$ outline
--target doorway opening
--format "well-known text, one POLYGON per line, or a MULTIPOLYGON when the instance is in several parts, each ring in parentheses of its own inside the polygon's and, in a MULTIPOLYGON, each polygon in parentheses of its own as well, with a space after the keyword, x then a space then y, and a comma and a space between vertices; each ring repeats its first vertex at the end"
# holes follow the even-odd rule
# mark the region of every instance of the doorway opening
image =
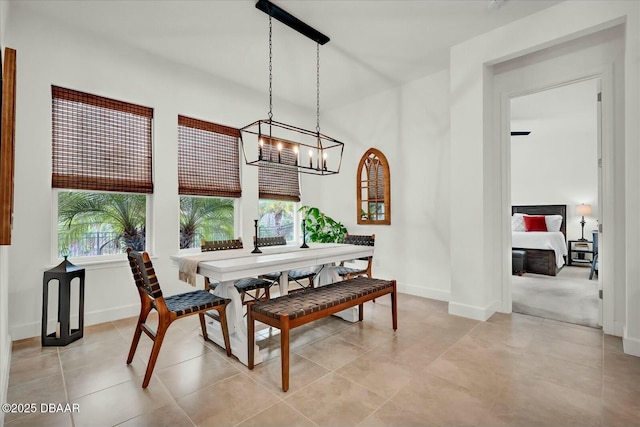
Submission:
POLYGON ((512 311, 585 326, 600 328, 602 324, 599 275, 592 268, 597 251, 599 207, 601 182, 599 163, 601 149, 599 105, 600 78, 593 78, 510 98, 511 139, 510 144, 511 206, 535 206, 543 210, 532 209, 531 215, 545 213, 545 206, 566 206, 562 226, 555 229, 547 214, 544 230, 534 231, 519 218, 512 217, 512 247, 525 252, 530 248, 530 257, 524 262, 530 264, 511 278, 512 311), (545 250, 555 255, 548 258, 555 266, 542 268, 534 265, 545 250))

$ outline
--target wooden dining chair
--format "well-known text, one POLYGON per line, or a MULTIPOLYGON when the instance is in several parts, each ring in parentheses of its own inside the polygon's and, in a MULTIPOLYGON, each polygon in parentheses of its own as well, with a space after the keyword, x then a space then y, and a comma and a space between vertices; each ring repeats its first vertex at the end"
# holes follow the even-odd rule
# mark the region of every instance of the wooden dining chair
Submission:
MULTIPOLYGON (((294 292, 306 289, 314 288, 314 280, 317 273, 311 269, 294 269, 288 271, 288 283, 297 285, 299 287, 288 292, 294 292)), ((282 236, 256 238, 254 237, 254 241, 258 247, 287 245, 286 238, 282 236)), ((273 272, 259 276, 271 281, 274 284, 279 283, 281 272, 273 272)))
MULTIPOLYGON (((364 257, 351 261, 343 261, 336 269, 337 274, 345 280, 355 277, 362 276, 372 277, 372 264, 373 256, 364 257), (345 263, 349 265, 345 267, 345 263)), ((346 234, 343 243, 346 244, 351 244, 365 246, 375 246, 375 234, 369 235, 352 235, 346 234)))
MULTIPOLYGON (((270 299, 270 294, 269 290, 274 282, 263 279, 250 277, 237 280, 233 283, 240 295, 243 306, 251 302, 270 299)), ((211 241, 201 240, 201 252, 238 249, 243 249, 243 241, 239 238, 229 240, 211 241)), ((205 289, 213 290, 220 284, 216 281, 211 281, 208 277, 204 277, 205 289)))
POLYGON ((137 252, 128 247, 127 255, 133 276, 141 301, 141 309, 127 360, 127 365, 132 362, 141 336, 143 332, 153 341, 153 345, 142 384, 142 388, 146 388, 152 375, 166 332, 173 321, 193 315, 199 315, 203 338, 208 340, 204 315, 207 311, 215 310, 221 325, 227 356, 231 356, 231 349, 225 309, 231 300, 216 296, 205 290, 197 290, 166 297, 164 297, 151 261, 147 252, 137 252), (146 323, 147 317, 153 308, 158 312, 158 325, 155 331, 146 323))

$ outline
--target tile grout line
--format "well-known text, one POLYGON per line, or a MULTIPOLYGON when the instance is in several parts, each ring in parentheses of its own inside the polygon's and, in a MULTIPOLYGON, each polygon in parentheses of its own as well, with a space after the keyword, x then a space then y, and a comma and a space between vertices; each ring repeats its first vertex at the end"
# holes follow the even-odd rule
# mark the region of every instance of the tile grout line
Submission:
MULTIPOLYGON (((61 371, 61 375, 63 383, 63 385, 65 393, 65 399, 67 403, 71 403, 69 399, 69 394, 66 380, 65 375, 65 373, 61 359, 60 348, 58 347, 57 346, 56 351, 61 371)), ((73 413, 73 411, 71 411, 70 415, 72 427, 75 427, 75 421, 73 413)))
MULTIPOLYGON (((197 426, 195 422, 178 402, 177 400, 170 391, 168 386, 164 383, 160 377, 158 375, 157 380, 157 381, 161 383, 165 390, 168 394, 172 401, 187 418, 192 424, 195 427, 197 426)), ((138 417, 143 414, 139 414, 135 417, 132 418, 134 418, 138 417)), ((200 391, 201 390, 196 390, 196 392, 200 391)))
POLYGON ((600 425, 604 425, 604 395, 605 373, 605 334, 603 330, 601 335, 602 357, 601 375, 600 396, 601 408, 600 413, 600 425))

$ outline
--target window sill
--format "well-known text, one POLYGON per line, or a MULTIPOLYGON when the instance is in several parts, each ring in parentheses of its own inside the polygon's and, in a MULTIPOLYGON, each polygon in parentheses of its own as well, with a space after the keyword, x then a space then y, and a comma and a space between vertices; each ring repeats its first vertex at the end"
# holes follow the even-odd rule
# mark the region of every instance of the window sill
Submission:
MULTIPOLYGON (((69 262, 76 266, 84 268, 87 270, 95 270, 108 269, 118 267, 129 266, 128 260, 126 254, 100 257, 84 257, 68 258, 69 262)), ((54 261, 55 264, 50 267, 51 269, 61 263, 64 259, 60 258, 54 261)), ((157 256, 149 256, 153 259, 157 259, 157 256)))

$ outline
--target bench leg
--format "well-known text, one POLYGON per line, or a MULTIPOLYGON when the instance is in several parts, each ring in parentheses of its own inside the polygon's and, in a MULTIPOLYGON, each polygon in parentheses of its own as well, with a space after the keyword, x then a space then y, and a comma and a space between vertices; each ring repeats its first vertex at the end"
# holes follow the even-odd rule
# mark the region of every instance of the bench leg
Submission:
POLYGON ((281 318, 281 323, 280 327, 281 333, 281 360, 282 388, 284 392, 287 392, 289 388, 289 348, 290 344, 289 339, 289 334, 290 330, 289 325, 289 319, 287 315, 283 315, 281 318))
POLYGON ((396 282, 397 281, 393 280, 393 290, 391 294, 392 316, 393 331, 397 330, 397 303, 396 282))
POLYGON ((248 349, 248 358, 247 365, 249 370, 252 370, 254 367, 254 349, 255 333, 254 329, 255 327, 251 309, 251 305, 249 304, 247 312, 247 327, 248 349))
POLYGON ((362 322, 364 317, 363 312, 364 304, 360 304, 359 307, 359 321, 362 322))

